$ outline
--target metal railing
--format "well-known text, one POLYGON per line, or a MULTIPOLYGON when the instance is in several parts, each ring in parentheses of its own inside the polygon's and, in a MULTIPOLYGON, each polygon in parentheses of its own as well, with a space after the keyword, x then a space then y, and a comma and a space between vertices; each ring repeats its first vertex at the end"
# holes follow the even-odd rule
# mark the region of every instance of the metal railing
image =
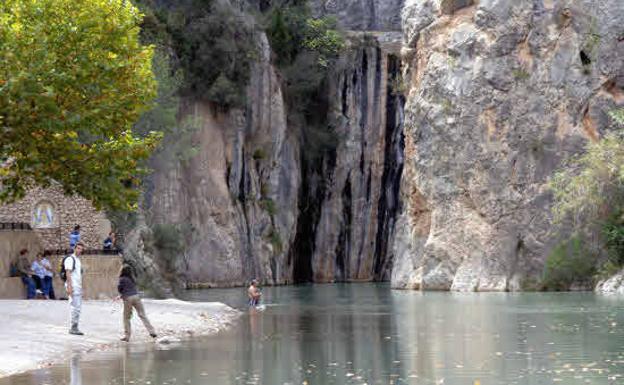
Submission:
MULTIPOLYGON (((82 255, 97 255, 116 256, 123 253, 121 249, 83 249, 81 256, 82 255)), ((73 251, 70 249, 46 249, 45 252, 51 255, 70 255, 73 251)))
POLYGON ((0 222, 0 231, 5 230, 32 230, 32 228, 29 223, 19 222, 0 222))

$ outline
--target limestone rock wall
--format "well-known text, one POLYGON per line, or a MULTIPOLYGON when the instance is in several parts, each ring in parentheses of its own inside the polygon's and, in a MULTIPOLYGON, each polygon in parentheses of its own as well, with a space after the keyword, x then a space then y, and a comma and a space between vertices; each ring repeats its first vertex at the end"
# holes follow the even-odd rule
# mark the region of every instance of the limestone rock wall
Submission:
POLYGON ((624 295, 624 271, 619 271, 618 273, 612 276, 607 279, 604 279, 598 282, 595 288, 595 292, 599 294, 608 295, 624 295))
POLYGON ((326 189, 320 194, 318 222, 313 233, 301 232, 300 236, 313 238, 314 243, 310 263, 311 277, 300 277, 317 282, 326 282, 350 280, 370 281, 374 279, 385 279, 389 273, 392 257, 387 240, 393 236, 395 214, 398 207, 396 199, 403 161, 402 157, 403 97, 400 91, 393 88, 400 77, 401 67, 399 58, 400 40, 395 33, 374 34, 357 34, 350 37, 351 46, 342 59, 344 70, 333 72, 329 92, 332 105, 330 120, 336 128, 340 143, 334 156, 328 161, 324 171, 327 178, 326 189))
MULTIPOLYGON (((266 283, 391 280, 394 288, 470 291, 520 290, 526 282, 537 279, 555 240, 549 215, 552 199, 545 185, 553 171, 592 140, 617 127, 607 113, 624 104, 624 3, 619 0, 388 0, 314 0, 309 3, 316 15, 334 14, 349 35, 349 47, 328 77, 326 103, 329 124, 339 139, 338 146, 313 161, 306 157, 305 128, 290 120, 279 73, 272 65, 267 37, 259 36, 260 57, 252 72, 246 109, 223 112, 208 104, 188 101, 180 113, 197 123, 184 159, 156 158, 151 188, 145 196, 144 226, 131 237, 140 250, 134 254, 144 269, 178 274, 184 284, 195 286, 238 286, 255 277, 266 283), (185 253, 163 270, 150 249, 150 226, 161 223, 185 225, 185 253)), ((256 9, 271 3, 255 1, 256 9)))
POLYGON ((401 31, 401 11, 404 0, 311 0, 309 3, 314 14, 319 16, 326 15, 330 15, 336 17, 343 28, 356 31, 401 31))
POLYGON ((402 165, 403 95, 396 89, 401 72, 400 51, 401 34, 389 33, 350 34, 348 49, 338 66, 330 72, 327 90, 327 120, 337 133, 338 148, 313 161, 303 156, 307 149, 302 138, 304 129, 287 120, 287 108, 278 73, 270 63, 270 48, 265 36, 259 38, 260 57, 252 72, 246 110, 219 111, 214 105, 188 101, 180 114, 195 124, 186 158, 167 157, 166 150, 177 145, 166 141, 163 152, 155 156, 150 187, 144 197, 144 208, 140 222, 127 238, 126 258, 133 262, 138 271, 167 283, 153 288, 157 294, 167 296, 181 286, 199 287, 243 285, 254 277, 267 284, 387 279, 391 268, 392 253, 391 240, 398 204, 397 197, 402 165), (177 257, 174 264, 167 264, 153 247, 153 227, 159 224, 175 224, 185 228, 185 252, 177 257))
POLYGON ((408 0, 403 10, 404 58, 409 91, 406 109, 405 167, 401 189, 403 207, 394 244, 395 256, 392 285, 397 288, 468 291, 490 291, 519 290, 527 280, 537 278, 554 241, 549 216, 551 197, 546 188, 548 178, 564 159, 582 151, 587 141, 597 139, 608 130, 617 128, 607 112, 624 105, 624 5, 621 0, 488 0, 472 1, 408 0))
POLYGON ((187 226, 186 251, 179 268, 185 281, 196 285, 211 286, 228 286, 243 285, 253 276, 267 283, 277 284, 288 282, 290 275, 285 256, 294 234, 299 183, 299 150, 296 139, 287 129, 285 108, 279 80, 270 62, 270 51, 266 37, 261 36, 259 43, 261 57, 253 72, 248 94, 249 105, 246 111, 235 110, 224 114, 212 105, 199 102, 188 102, 182 114, 191 119, 198 127, 192 138, 194 154, 182 161, 157 161, 146 217, 150 224, 169 223, 187 226))

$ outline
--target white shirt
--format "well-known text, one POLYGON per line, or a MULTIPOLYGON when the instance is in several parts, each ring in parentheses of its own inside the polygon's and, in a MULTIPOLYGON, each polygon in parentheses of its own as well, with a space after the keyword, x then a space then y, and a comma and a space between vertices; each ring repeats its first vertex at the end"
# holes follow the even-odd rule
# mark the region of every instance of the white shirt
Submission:
POLYGON ((73 291, 79 293, 81 292, 81 285, 82 281, 81 277, 82 273, 80 260, 74 253, 70 257, 66 258, 64 263, 65 265, 65 269, 67 273, 68 279, 71 279, 73 291), (75 260, 75 265, 73 264, 75 260), (74 270, 69 273, 73 269, 74 270))
POLYGON ((43 279, 45 276, 46 271, 43 265, 36 260, 32 262, 31 268, 36 275, 40 278, 43 279))
POLYGON ((41 260, 41 264, 44 268, 45 270, 45 276, 49 277, 53 277, 53 273, 50 261, 45 257, 41 260))

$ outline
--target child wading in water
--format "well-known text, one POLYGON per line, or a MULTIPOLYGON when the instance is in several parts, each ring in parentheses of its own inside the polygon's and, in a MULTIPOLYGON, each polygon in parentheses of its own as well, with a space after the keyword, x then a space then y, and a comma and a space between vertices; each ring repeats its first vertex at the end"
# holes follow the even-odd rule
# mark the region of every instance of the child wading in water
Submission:
POLYGON ((148 331, 151 337, 155 338, 157 335, 153 327, 147 317, 140 297, 139 297, 131 267, 128 265, 124 265, 121 270, 119 278, 118 289, 120 296, 123 300, 124 304, 123 318, 124 322, 124 336, 120 339, 125 342, 129 341, 131 334, 131 326, 132 308, 136 309, 139 317, 148 331))

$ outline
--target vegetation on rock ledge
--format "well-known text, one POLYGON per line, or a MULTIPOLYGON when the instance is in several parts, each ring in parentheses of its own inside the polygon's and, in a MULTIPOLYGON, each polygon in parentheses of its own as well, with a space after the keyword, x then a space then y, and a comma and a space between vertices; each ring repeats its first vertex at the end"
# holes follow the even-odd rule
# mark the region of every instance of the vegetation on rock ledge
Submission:
MULTIPOLYGON (((589 144, 586 152, 575 158, 554 176, 550 184, 551 189, 554 193, 555 203, 553 210, 555 221, 563 227, 571 227, 579 239, 583 239, 590 246, 590 239, 598 239, 599 249, 607 251, 604 255, 586 250, 582 255, 577 252, 565 253, 563 249, 556 248, 546 262, 546 281, 552 282, 547 286, 552 286, 553 277, 574 275, 578 278, 596 271, 602 275, 608 275, 624 267, 624 167, 624 138, 621 133, 610 133, 600 140, 589 144)), ((622 110, 615 110, 609 114, 619 124, 624 125, 624 115, 622 110)), ((558 280, 563 284, 569 283, 567 278, 558 280)), ((573 238, 570 242, 576 243, 573 238)))
POLYGON ((194 0, 167 7, 153 0, 135 0, 146 16, 142 26, 142 35, 147 41, 162 45, 173 53, 173 70, 180 70, 184 79, 180 90, 182 95, 212 102, 224 108, 243 107, 246 101, 246 87, 249 81, 252 63, 257 57, 257 44, 255 36, 253 20, 241 12, 218 1, 206 1, 194 0))

